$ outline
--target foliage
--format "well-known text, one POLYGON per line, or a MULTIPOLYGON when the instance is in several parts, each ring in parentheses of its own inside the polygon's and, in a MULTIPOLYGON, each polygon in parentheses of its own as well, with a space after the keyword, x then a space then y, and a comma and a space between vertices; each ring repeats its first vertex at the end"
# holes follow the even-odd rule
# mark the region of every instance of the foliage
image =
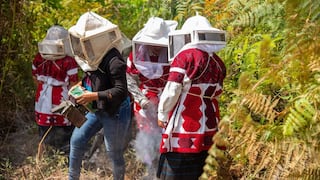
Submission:
POLYGON ((147 1, 143 0, 129 1, 128 0, 90 1, 80 0, 76 2, 68 0, 42 1, 38 0, 32 1, 13 0, 15 1, 4 1, 1 5, 1 23, 3 27, 1 29, 1 58, 2 60, 0 65, 1 71, 0 82, 0 94, 7 103, 3 108, 1 104, 1 110, 5 112, 5 108, 12 109, 23 108, 26 103, 32 110, 33 97, 35 88, 31 76, 31 63, 33 58, 37 51, 37 43, 45 37, 47 29, 55 24, 61 25, 67 29, 74 25, 80 16, 82 14, 89 10, 93 11, 109 19, 114 23, 119 25, 123 32, 130 38, 142 27, 149 17, 154 16, 162 16, 169 17, 171 9, 166 7, 171 6, 171 1, 147 1), (131 14, 131 18, 127 18, 128 14, 131 14), (145 8, 150 6, 154 8, 145 8))
POLYGON ((5 1, 1 6, 1 23, 3 26, 1 29, 1 56, 1 75, 0 94, 3 98, 5 94, 12 98, 12 100, 7 102, 9 107, 15 107, 13 103, 18 103, 21 96, 28 98, 30 98, 28 89, 21 91, 24 87, 28 87, 29 81, 25 82, 25 78, 30 76, 30 68, 26 68, 30 42, 24 39, 31 39, 27 32, 28 30, 28 24, 24 24, 25 20, 24 12, 21 9, 21 4, 16 0, 14 1, 5 1), (5 80, 10 79, 10 82, 5 80), (15 102, 16 99, 18 102, 15 102), (10 104, 11 101, 13 104, 10 104))
MULTIPOLYGON (((175 15, 175 7, 176 1, 172 0, 168 0, 164 1, 160 0, 153 1, 145 0, 79 0, 75 1, 67 0, 11 0, 13 1, 5 0, 1 2, 0 21, 1 25, 0 32, 1 39, 0 50, 0 85, 1 104, 0 105, 0 120, 1 126, 0 130, 1 140, 1 151, 10 142, 8 138, 10 134, 14 133, 18 130, 26 127, 20 124, 23 121, 33 124, 34 98, 35 89, 31 73, 31 64, 35 54, 37 53, 37 43, 45 37, 47 29, 52 25, 57 24, 61 25, 67 29, 76 23, 80 15, 88 11, 93 11, 117 24, 126 35, 131 38, 141 29, 149 17, 154 16, 159 16, 165 19, 173 19, 175 15)), ((11 161, 2 157, 6 157, 7 154, 1 154, 1 174, 11 176, 11 161)), ((136 166, 133 161, 133 166, 136 166)), ((23 175, 21 178, 27 176, 23 175)))
POLYGON ((31 75, 30 54, 33 51, 31 43, 32 39, 28 30, 31 25, 27 20, 25 13, 22 9, 22 1, 18 0, 9 1, 7 0, 1 2, 0 21, 1 26, 0 31, 1 40, 0 43, 0 94, 1 98, 0 109, 0 135, 1 145, 2 145, 9 133, 16 131, 17 125, 16 119, 17 117, 17 112, 31 112, 32 107, 33 89, 34 89, 31 75))
POLYGON ((74 25, 81 15, 89 10, 93 11, 119 25, 120 28, 130 39, 140 30, 149 17, 154 16, 159 16, 165 19, 170 19, 174 18, 176 12, 181 16, 201 9, 201 1, 197 2, 188 1, 188 2, 169 0, 165 1, 155 1, 137 0, 133 1, 123 0, 107 0, 109 1, 94 0, 88 1, 84 0, 80 0, 76 2, 68 0, 42 1, 38 0, 30 1, 5 1, 1 7, 1 21, 4 26, 1 29, 1 58, 5 60, 1 62, 1 75, 0 94, 9 93, 9 89, 14 86, 11 97, 19 94, 21 98, 16 99, 30 101, 32 93, 34 88, 32 84, 31 71, 31 62, 37 51, 37 43, 45 37, 47 29, 55 24, 59 24, 67 29, 74 25), (22 87, 29 88, 24 91, 19 91, 22 87), (175 9, 176 3, 179 8, 177 12, 175 9), (191 7, 192 11, 186 11, 191 7), (25 71, 25 75, 20 73, 25 71), (130 14, 130 18, 126 17, 130 14))
POLYGON ((229 126, 218 133, 214 139, 215 145, 211 148, 206 167, 202 179, 219 178, 222 172, 227 177, 251 179, 260 178, 266 179, 281 178, 312 178, 318 171, 319 163, 316 159, 319 155, 319 121, 320 117, 319 104, 319 42, 320 4, 310 0, 298 1, 261 1, 233 0, 225 1, 217 0, 215 1, 207 1, 206 6, 211 8, 208 14, 213 22, 219 27, 227 30, 229 37, 228 45, 220 54, 226 62, 228 69, 228 75, 224 86, 225 92, 221 98, 223 119, 229 126), (218 144, 225 140, 230 146, 217 158, 218 144), (233 161, 229 164, 223 164, 223 168, 219 165, 224 163, 218 160, 222 158, 226 162, 233 161))
POLYGON ((2 172, 4 173, 1 173, 0 178, 1 179, 5 179, 7 175, 12 173, 14 170, 13 166, 12 165, 12 164, 9 159, 5 158, 4 158, 0 160, 1 164, 0 165, 0 172, 2 172))
MULTIPOLYGON (((15 130, 14 121, 20 112, 32 112, 33 105, 34 88, 31 75, 31 63, 34 55, 37 51, 37 42, 41 41, 45 36, 47 29, 54 24, 59 24, 68 29, 75 24, 80 15, 90 10, 99 14, 117 24, 124 33, 131 39, 143 26, 150 16, 159 16, 165 19, 174 19, 178 21, 180 27, 187 18, 198 13, 207 17, 213 26, 227 31, 228 42, 226 47, 218 53, 227 66, 227 77, 224 83, 224 92, 220 99, 221 114, 223 118, 219 125, 221 130, 214 138, 214 145, 210 150, 202 179, 209 179, 227 177, 247 179, 264 178, 264 179, 297 177, 312 178, 319 172, 319 164, 317 156, 319 156, 320 114, 320 46, 319 42, 320 26, 320 1, 306 0, 299 1, 295 0, 199 0, 195 1, 169 0, 162 1, 158 0, 79 0, 75 1, 67 0, 35 0, 31 1, 15 0, 11 1, 5 0, 1 3, 0 20, 1 25, 0 32, 1 39, 0 46, 0 93, 2 101, 0 105, 0 122, 2 126, 0 133, 5 142, 8 133, 15 130), (227 150, 221 150, 220 146, 226 146, 227 150)), ((1 157, 1 171, 11 172, 12 165, 10 160, 1 157)))
POLYGON ((188 1, 182 0, 177 0, 175 4, 176 9, 175 7, 176 16, 173 18, 178 21, 180 29, 185 20, 192 16, 196 15, 197 13, 201 13, 203 10, 204 5, 204 1, 202 0, 196 0, 198 1, 190 0, 186 0, 188 1))

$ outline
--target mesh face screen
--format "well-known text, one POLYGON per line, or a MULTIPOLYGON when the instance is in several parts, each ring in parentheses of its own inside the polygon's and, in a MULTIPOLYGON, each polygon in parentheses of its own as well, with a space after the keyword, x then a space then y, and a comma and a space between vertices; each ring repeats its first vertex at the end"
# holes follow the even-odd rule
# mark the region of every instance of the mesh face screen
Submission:
POLYGON ((183 47, 186 44, 191 42, 191 35, 189 34, 183 34, 179 35, 169 36, 169 46, 170 50, 169 53, 170 59, 174 57, 183 47))
POLYGON ((198 32, 198 35, 199 41, 221 41, 225 42, 225 35, 224 33, 210 32, 198 32))
POLYGON ((95 54, 92 47, 91 40, 86 40, 83 42, 84 44, 85 51, 88 57, 88 60, 91 61, 95 59, 95 54))
POLYGON ((105 53, 107 49, 111 47, 111 46, 115 41, 119 39, 115 30, 111 30, 113 31, 98 33, 97 34, 83 38, 79 38, 71 34, 70 35, 70 39, 72 50, 75 56, 77 56, 88 61, 88 63, 93 63, 97 60, 105 53))
POLYGON ((108 35, 110 42, 112 42, 116 40, 117 39, 116 32, 114 31, 112 31, 108 33, 108 35))
POLYGON ((43 54, 61 55, 63 55, 65 53, 64 49, 64 45, 62 44, 55 44, 43 43, 39 43, 38 48, 39 46, 39 52, 43 54))
POLYGON ((168 48, 164 46, 155 45, 147 44, 141 44, 138 42, 134 42, 133 47, 134 45, 133 51, 134 59, 137 63, 137 61, 155 63, 162 63, 167 64, 168 62, 168 48))
POLYGON ((92 36, 85 40, 83 40, 84 55, 88 58, 85 58, 89 61, 93 62, 94 61, 101 56, 110 45, 116 40, 117 40, 116 32, 115 31, 111 31, 109 32, 103 33, 92 36))
POLYGON ((74 55, 79 57, 85 59, 84 52, 83 54, 82 48, 80 43, 80 39, 79 38, 72 35, 70 35, 71 47, 74 54, 74 55))

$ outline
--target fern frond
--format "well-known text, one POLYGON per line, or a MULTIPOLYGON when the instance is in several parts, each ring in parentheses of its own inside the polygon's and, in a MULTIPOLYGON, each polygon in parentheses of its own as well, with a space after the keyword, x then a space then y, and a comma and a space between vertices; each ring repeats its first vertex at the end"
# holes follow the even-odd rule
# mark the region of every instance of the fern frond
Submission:
POLYGON ((320 72, 320 64, 319 60, 315 60, 313 61, 308 64, 308 68, 313 72, 320 72))
POLYGON ((177 0, 176 11, 177 15, 176 16, 174 19, 181 23, 185 21, 188 17, 196 15, 196 12, 201 12, 203 11, 204 1, 202 0, 196 0, 198 1, 190 0, 179 0, 178 2, 177 0))
MULTIPOLYGON (((276 111, 274 111, 274 109, 278 103, 280 99, 278 98, 272 102, 271 106, 268 106, 270 107, 266 109, 268 109, 268 113, 265 115, 267 115, 267 119, 268 119, 272 120, 276 118, 276 115, 277 117, 279 113, 276 111)), ((270 97, 270 101, 271 103, 271 99, 270 97)), ((268 107, 267 105, 266 107, 268 107)))
POLYGON ((316 114, 316 110, 306 98, 302 98, 296 101, 295 100, 294 106, 289 108, 289 114, 288 114, 283 127, 283 134, 286 135, 292 135, 294 131, 298 131, 304 127, 310 124, 312 124, 316 122, 316 117, 315 119, 316 114))
POLYGON ((307 169, 305 172, 304 171, 302 175, 303 179, 315 180, 319 178, 320 176, 320 169, 319 167, 317 168, 311 169, 307 169))
POLYGON ((299 100, 295 102, 295 108, 300 114, 301 112, 301 115, 307 119, 307 121, 314 123, 315 118, 313 117, 315 116, 317 111, 316 110, 306 98, 303 98, 299 99, 299 100))
POLYGON ((237 26, 246 27, 256 27, 260 24, 263 24, 270 27, 270 28, 280 23, 275 22, 278 20, 275 18, 279 17, 282 12, 284 6, 279 3, 270 3, 266 2, 262 3, 257 1, 249 1, 245 3, 241 4, 240 5, 240 0, 238 6, 243 6, 243 8, 237 8, 241 10, 237 12, 236 12, 239 18, 235 22, 234 20, 233 25, 237 26), (269 21, 270 16, 274 17, 272 23, 269 21))
POLYGON ((260 150, 259 156, 261 156, 261 159, 259 163, 256 167, 256 169, 253 174, 253 177, 257 176, 255 175, 257 174, 261 171, 266 168, 268 168, 268 165, 271 164, 273 159, 272 158, 270 155, 270 149, 269 151, 266 145, 261 151, 260 150))
POLYGON ((243 100, 243 104, 247 105, 250 110, 256 114, 263 116, 271 122, 275 121, 274 120, 277 116, 278 112, 274 110, 274 108, 277 104, 279 100, 280 99, 276 99, 276 100, 272 102, 272 100, 271 96, 267 96, 260 94, 254 93, 251 95, 246 95, 244 99, 243 100))

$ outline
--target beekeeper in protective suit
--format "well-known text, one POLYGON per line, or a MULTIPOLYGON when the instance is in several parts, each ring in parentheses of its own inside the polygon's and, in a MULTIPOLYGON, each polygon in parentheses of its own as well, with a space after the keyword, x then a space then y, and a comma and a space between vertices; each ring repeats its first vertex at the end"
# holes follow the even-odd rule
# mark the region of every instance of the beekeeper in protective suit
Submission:
POLYGON ((136 156, 147 166, 146 178, 151 179, 155 178, 157 165, 159 156, 159 143, 161 139, 161 129, 157 125, 157 108, 160 96, 167 80, 170 65, 168 61, 168 34, 176 28, 178 22, 171 20, 167 20, 157 17, 151 17, 140 31, 132 39, 132 51, 127 60, 127 75, 129 91, 133 97, 134 101, 134 115, 138 131, 135 138, 134 145, 136 152, 136 156))
POLYGON ((222 92, 223 81, 226 75, 226 69, 224 63, 215 53, 224 47, 226 43, 226 32, 212 27, 208 20, 204 16, 196 15, 186 20, 181 29, 173 32, 169 34, 169 57, 172 61, 169 74, 168 81, 160 98, 158 110, 158 125, 163 128, 162 139, 160 146, 160 151, 161 155, 157 177, 161 179, 198 179, 202 173, 206 158, 208 154, 207 152, 213 143, 212 139, 214 135, 218 130, 218 124, 220 119, 218 103, 218 97, 222 92))
POLYGON ((44 145, 50 145, 67 154, 69 154, 69 141, 74 127, 64 116, 58 113, 51 112, 51 109, 56 107, 63 101, 68 98, 68 91, 71 86, 78 82, 78 66, 75 60, 71 55, 68 37, 68 31, 60 25, 55 25, 50 27, 47 31, 46 37, 40 42, 38 44, 38 52, 33 61, 32 66, 32 74, 37 88, 35 95, 35 120, 39 128, 39 135, 41 139, 44 138, 44 144, 39 144, 41 152, 43 149, 44 145))
POLYGON ((130 105, 127 88, 126 71, 126 64, 121 54, 121 33, 117 25, 114 24, 94 12, 88 12, 81 15, 76 24, 69 29, 71 48, 77 62, 85 73, 84 77, 79 84, 84 91, 84 94, 76 98, 76 103, 84 105, 91 104, 92 111, 85 115, 87 119, 80 128, 76 127, 73 132, 70 145, 69 179, 79 179, 80 175, 81 164, 84 154, 88 147, 89 140, 99 131, 103 128, 105 146, 108 157, 111 161, 113 166, 113 178, 117 180, 124 179, 125 171, 125 163, 123 155, 128 141, 128 136, 131 118, 130 105))

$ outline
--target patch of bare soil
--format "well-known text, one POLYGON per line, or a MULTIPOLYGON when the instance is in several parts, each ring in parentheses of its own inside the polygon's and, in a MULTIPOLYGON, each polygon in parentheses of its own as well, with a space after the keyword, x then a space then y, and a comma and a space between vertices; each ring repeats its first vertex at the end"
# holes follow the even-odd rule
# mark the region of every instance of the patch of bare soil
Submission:
MULTIPOLYGON (((5 118, 13 120, 14 133, 7 129, 5 135, 1 137, 0 156, 0 180, 4 179, 17 180, 32 180, 44 179, 49 180, 63 180, 67 179, 68 165, 67 167, 68 161, 65 154, 51 150, 46 151, 42 154, 41 159, 37 159, 38 151, 38 144, 40 140, 38 136, 38 131, 33 116, 33 112, 17 112, 5 118)), ((107 180, 112 179, 112 173, 108 158, 105 153, 105 148, 103 142, 91 157, 91 158, 84 161, 81 176, 81 180, 96 180, 105 179, 107 180)), ((145 166, 140 162, 139 162, 135 156, 135 151, 130 144, 125 154, 126 164, 126 180, 138 180, 143 178, 145 166)))

